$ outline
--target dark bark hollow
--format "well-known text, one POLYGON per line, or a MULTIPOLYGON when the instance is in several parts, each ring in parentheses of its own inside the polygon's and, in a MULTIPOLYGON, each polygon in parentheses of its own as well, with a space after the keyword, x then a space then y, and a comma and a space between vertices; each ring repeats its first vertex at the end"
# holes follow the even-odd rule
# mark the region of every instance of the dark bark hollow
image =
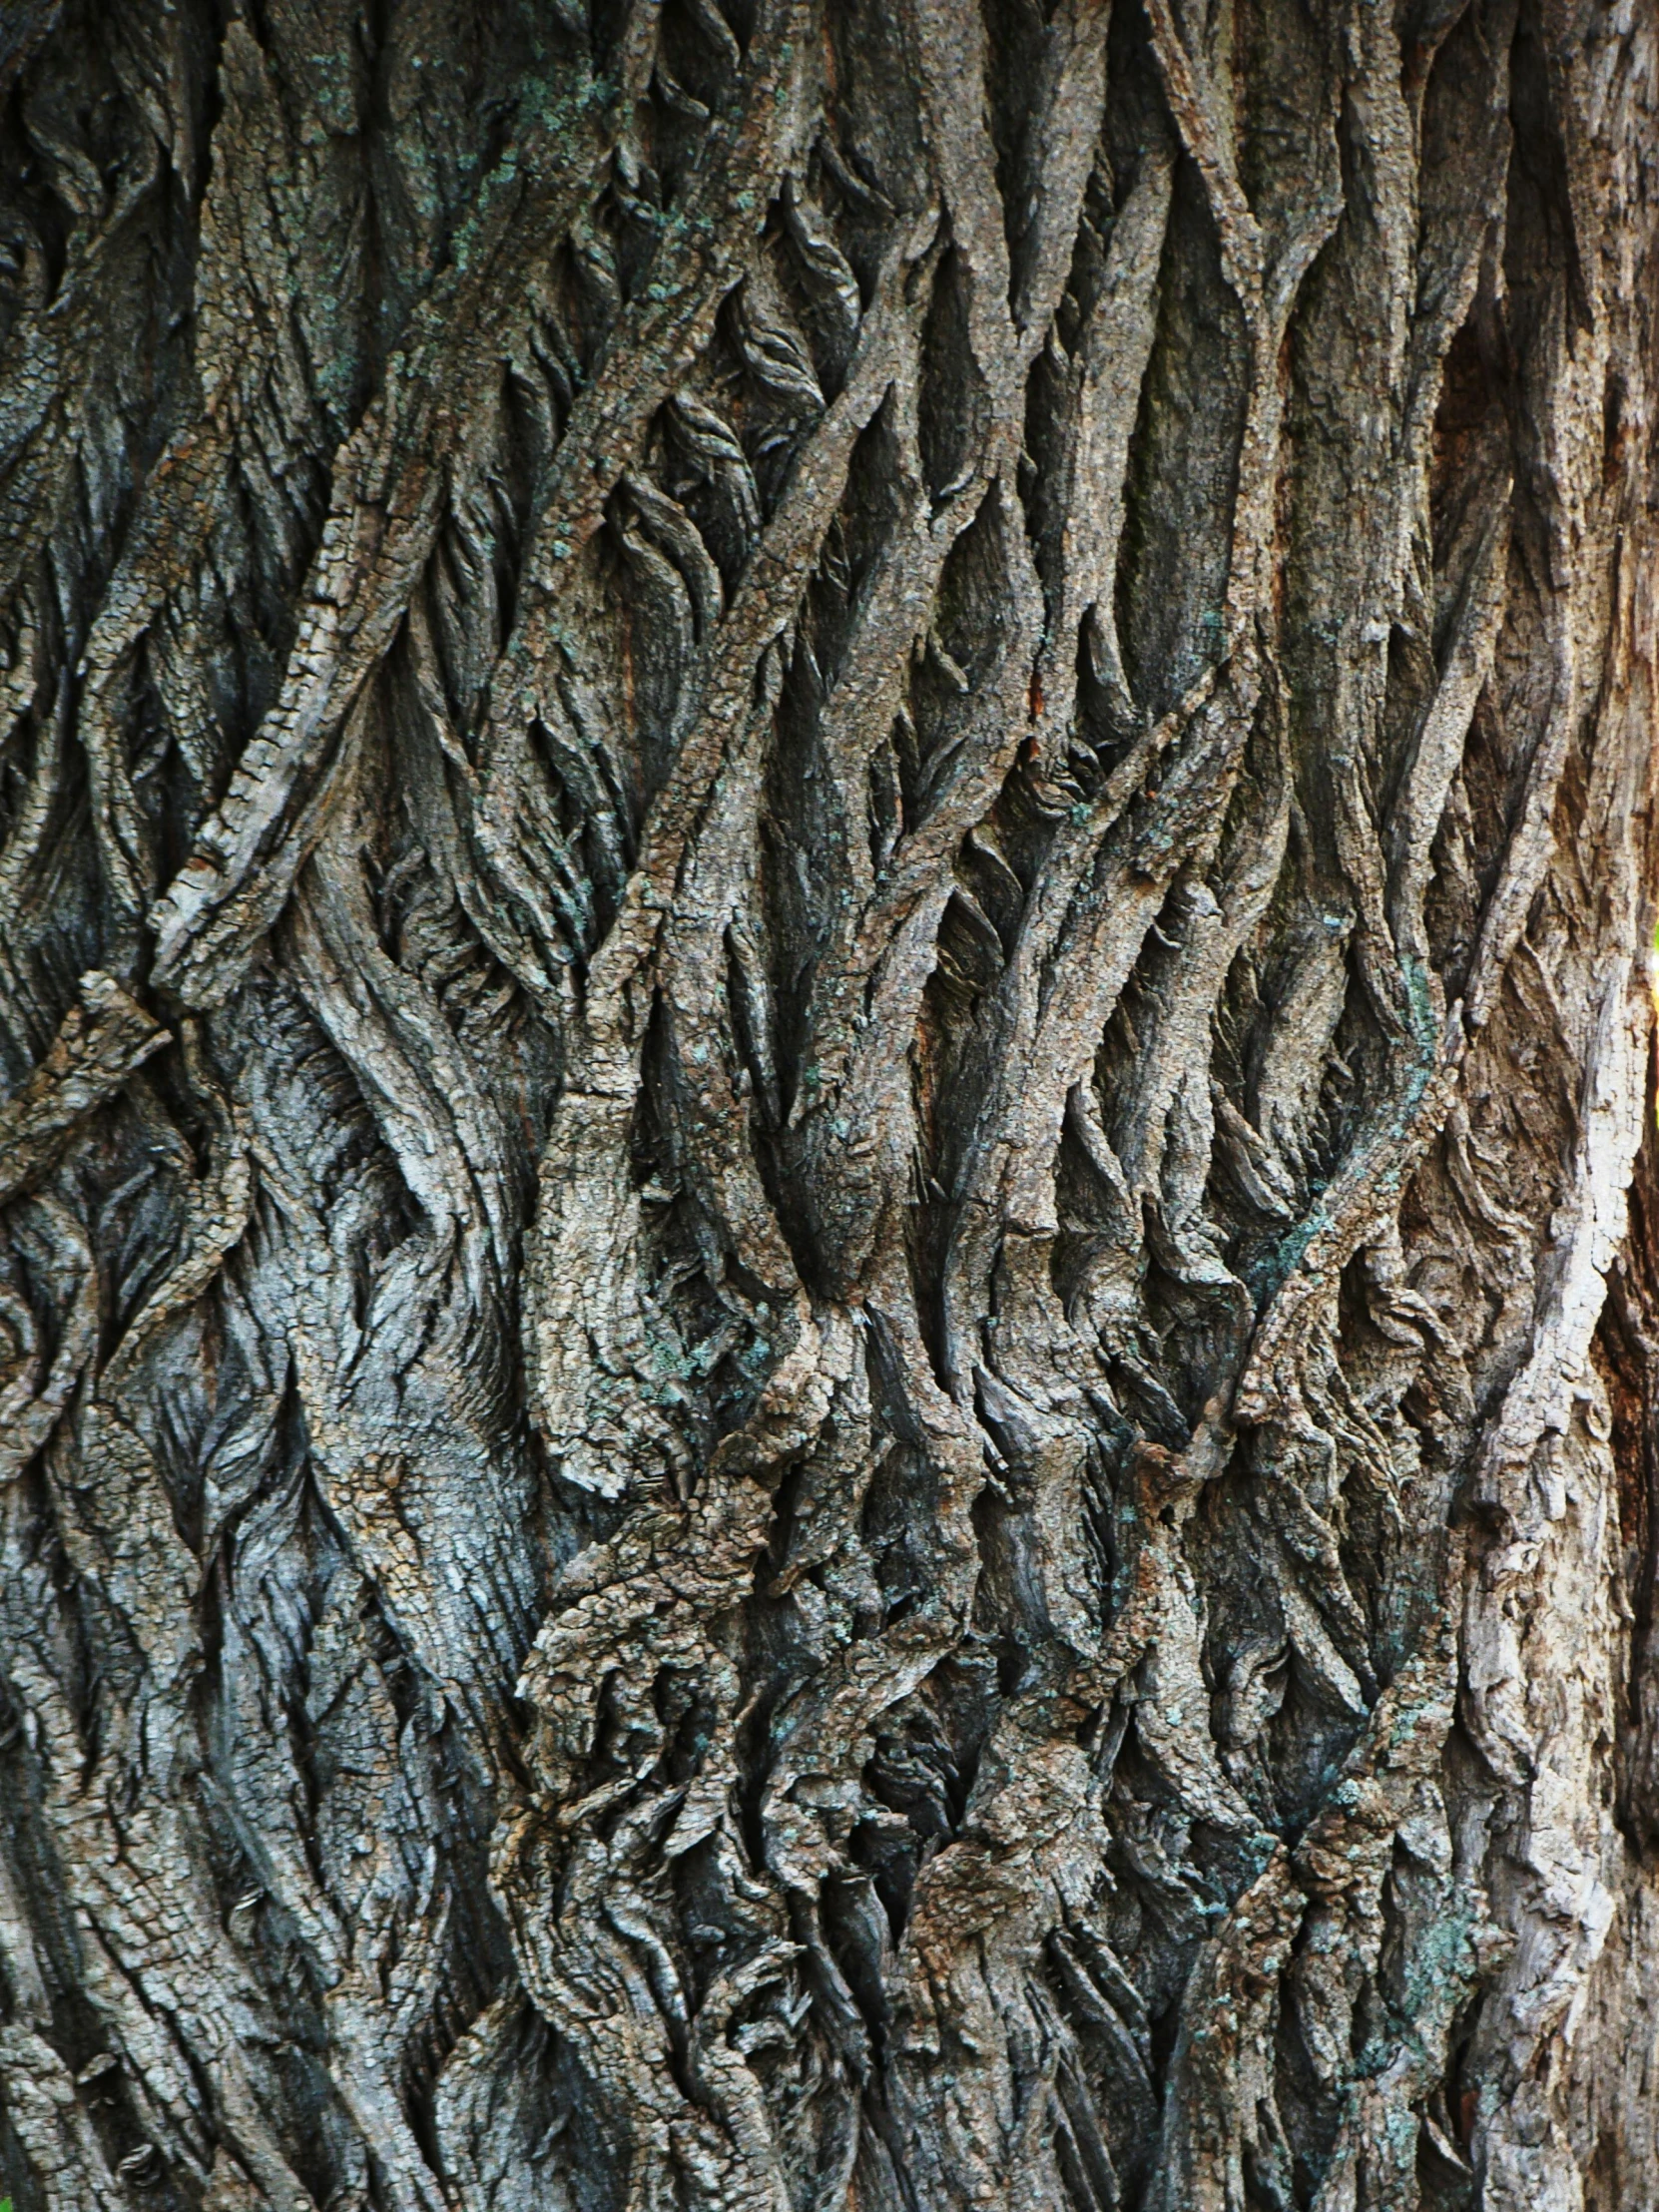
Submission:
POLYGON ((0 1192, 3 1202, 0 2185, 22 2212, 1360 2212, 1659 2205, 1659 1177, 1649 1100, 1659 55, 1639 0, 14 0, 0 32, 0 1192))

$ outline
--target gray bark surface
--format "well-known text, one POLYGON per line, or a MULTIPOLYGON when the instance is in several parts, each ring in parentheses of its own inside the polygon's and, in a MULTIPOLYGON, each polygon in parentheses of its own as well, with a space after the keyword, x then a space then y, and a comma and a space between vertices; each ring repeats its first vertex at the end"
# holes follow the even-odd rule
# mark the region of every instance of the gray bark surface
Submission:
POLYGON ((1361 2212, 1659 2208, 1659 1163, 1651 1106, 1659 31, 1636 0, 13 0, 0 22, 0 2181, 20 2212, 1361 2212))

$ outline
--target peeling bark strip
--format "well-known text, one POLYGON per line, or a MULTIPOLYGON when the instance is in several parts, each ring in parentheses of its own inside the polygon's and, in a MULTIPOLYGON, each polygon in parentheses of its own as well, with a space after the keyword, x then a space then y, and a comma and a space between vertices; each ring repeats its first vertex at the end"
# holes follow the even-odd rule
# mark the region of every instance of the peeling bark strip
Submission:
POLYGON ((1659 1159, 1651 1094, 1659 301, 1659 33, 1635 0, 23 0, 0 25, 0 2182, 20 2212, 1659 2212, 1659 1159))

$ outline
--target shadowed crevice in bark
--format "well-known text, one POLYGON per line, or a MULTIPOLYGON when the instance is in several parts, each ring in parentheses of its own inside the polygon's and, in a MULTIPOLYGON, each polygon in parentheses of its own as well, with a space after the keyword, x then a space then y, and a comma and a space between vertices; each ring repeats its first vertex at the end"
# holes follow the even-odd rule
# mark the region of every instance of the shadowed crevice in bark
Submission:
POLYGON ((64 1, 0 27, 0 2188, 24 2212, 134 2203, 165 2212, 1293 2212, 1659 2208, 1654 1117, 1652 1082, 1656 67, 1641 12, 1481 0, 1399 7, 1174 0, 389 0, 64 1))

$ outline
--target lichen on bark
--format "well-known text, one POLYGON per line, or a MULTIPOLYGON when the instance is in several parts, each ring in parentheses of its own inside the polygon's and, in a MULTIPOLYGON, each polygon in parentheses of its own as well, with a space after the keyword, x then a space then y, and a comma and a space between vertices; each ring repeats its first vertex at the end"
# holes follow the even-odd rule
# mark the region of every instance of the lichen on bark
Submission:
POLYGON ((19 0, 0 25, 0 2175, 21 2212, 138 2204, 164 2212, 1287 2212, 1659 2210, 1659 1161, 1651 1090, 1659 31, 1634 0, 19 0))

